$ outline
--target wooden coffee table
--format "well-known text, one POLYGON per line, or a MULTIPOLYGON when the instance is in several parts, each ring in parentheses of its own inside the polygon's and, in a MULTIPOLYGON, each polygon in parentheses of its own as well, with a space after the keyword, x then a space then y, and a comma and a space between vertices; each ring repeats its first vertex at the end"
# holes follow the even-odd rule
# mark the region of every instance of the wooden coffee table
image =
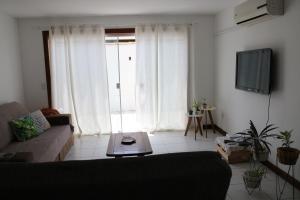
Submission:
POLYGON ((133 133, 123 133, 111 134, 109 141, 106 155, 110 157, 114 157, 133 156, 142 156, 146 155, 151 154, 153 153, 152 149, 147 133, 143 132, 135 132, 133 133), (123 136, 130 136, 136 139, 136 143, 134 143, 130 145, 125 145, 121 143, 123 136))

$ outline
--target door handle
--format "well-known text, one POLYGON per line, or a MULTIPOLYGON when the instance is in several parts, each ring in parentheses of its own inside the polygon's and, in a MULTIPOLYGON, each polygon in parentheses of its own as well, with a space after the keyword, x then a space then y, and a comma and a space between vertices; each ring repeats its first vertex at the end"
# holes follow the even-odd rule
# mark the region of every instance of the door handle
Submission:
POLYGON ((116 83, 116 88, 119 89, 120 89, 120 83, 116 83))

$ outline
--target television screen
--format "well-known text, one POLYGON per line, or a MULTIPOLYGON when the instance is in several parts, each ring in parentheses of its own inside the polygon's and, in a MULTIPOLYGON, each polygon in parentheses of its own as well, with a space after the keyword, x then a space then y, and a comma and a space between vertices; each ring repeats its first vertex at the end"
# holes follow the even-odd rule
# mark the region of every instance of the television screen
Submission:
POLYGON ((272 53, 272 49, 260 49, 258 50, 253 50, 249 51, 237 52, 236 61, 236 88, 239 89, 265 94, 270 94, 271 78, 271 73, 272 53))

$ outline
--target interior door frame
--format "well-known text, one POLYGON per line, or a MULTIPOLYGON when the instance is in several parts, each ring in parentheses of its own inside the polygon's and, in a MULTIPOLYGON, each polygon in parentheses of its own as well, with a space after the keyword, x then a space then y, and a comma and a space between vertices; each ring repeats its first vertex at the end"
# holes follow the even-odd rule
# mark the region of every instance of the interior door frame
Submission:
POLYGON ((42 31, 43 42, 44 56, 45 67, 46 79, 47 93, 48 103, 48 107, 51 108, 52 108, 52 96, 51 79, 50 66, 49 43, 49 31, 42 31))

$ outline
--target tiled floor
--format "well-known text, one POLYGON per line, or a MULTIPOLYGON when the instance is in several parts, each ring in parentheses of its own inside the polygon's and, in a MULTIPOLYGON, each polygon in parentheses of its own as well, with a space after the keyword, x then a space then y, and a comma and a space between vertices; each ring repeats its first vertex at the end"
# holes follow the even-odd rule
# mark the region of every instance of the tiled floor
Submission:
MULTIPOLYGON (((215 151, 215 137, 219 136, 219 134, 214 134, 209 131, 208 138, 198 136, 196 142, 194 139, 194 133, 190 131, 186 137, 185 137, 183 132, 159 132, 154 134, 150 134, 149 137, 154 153, 154 154, 158 154, 178 152, 197 151, 210 150, 215 151)), ((276 192, 275 185, 276 175, 270 171, 268 171, 266 177, 263 179, 262 184, 261 191, 254 191, 252 195, 248 195, 244 187, 242 176, 243 172, 249 167, 247 163, 231 165, 233 174, 227 197, 228 200, 276 200, 276 192)), ((80 160, 93 159, 106 158, 106 151, 109 139, 109 135, 103 135, 99 136, 88 136, 76 137, 75 143, 65 160, 80 160)), ((292 186, 288 184, 282 197, 282 199, 288 200, 292 198, 292 186)), ((300 200, 300 191, 295 190, 295 199, 300 200)), ((284 182, 280 178, 281 183, 284 182)))

